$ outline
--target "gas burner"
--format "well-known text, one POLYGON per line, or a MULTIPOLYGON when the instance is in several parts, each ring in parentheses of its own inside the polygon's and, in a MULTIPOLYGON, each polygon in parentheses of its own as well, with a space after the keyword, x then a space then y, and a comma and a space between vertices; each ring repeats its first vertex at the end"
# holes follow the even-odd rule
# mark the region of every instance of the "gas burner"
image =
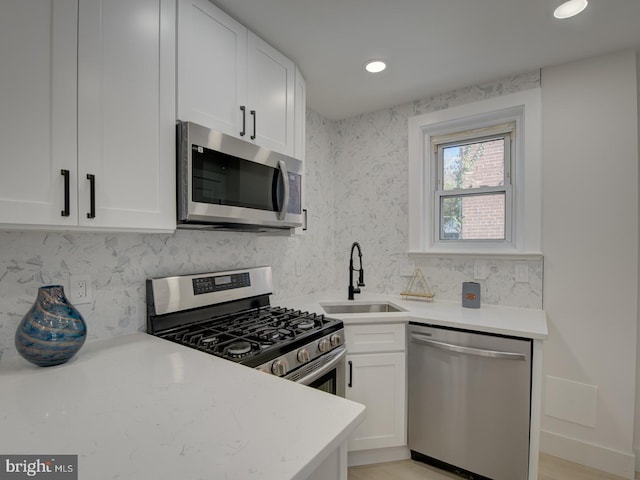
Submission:
POLYGON ((208 346, 217 345, 215 344, 219 343, 219 340, 217 336, 211 336, 213 337, 204 338, 202 341, 202 343, 208 346))
POLYGON ((259 333, 259 337, 264 340, 270 341, 274 341, 280 338, 282 333, 278 330, 274 329, 266 329, 259 333))
POLYGON ((239 341, 230 345, 226 350, 227 354, 233 357, 239 357, 245 355, 251 351, 251 344, 246 341, 239 341))
POLYGON ((300 321, 300 322, 296 324, 296 327, 300 329, 301 330, 309 330, 313 328, 314 328, 315 324, 314 320, 305 318, 300 321))

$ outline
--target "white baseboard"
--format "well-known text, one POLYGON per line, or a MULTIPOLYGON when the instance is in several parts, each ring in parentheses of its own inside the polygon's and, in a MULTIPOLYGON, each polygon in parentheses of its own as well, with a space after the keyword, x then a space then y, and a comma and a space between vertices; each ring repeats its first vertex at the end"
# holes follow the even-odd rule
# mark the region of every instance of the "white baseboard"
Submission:
POLYGON ((348 467, 355 466, 402 460, 410 459, 410 452, 407 446, 402 447, 396 447, 368 450, 348 452, 348 467))
POLYGON ((554 433, 541 430, 540 452, 558 457, 618 476, 630 480, 635 480, 636 460, 637 456, 632 452, 624 452, 611 449, 554 433))

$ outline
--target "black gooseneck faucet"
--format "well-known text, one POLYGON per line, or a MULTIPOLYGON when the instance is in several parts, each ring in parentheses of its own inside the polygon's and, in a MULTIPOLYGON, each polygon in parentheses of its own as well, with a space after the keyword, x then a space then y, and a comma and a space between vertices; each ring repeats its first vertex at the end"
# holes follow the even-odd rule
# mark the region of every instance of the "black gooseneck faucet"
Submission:
POLYGON ((362 253, 361 248, 358 242, 354 242, 351 247, 350 259, 349 268, 349 279, 348 296, 348 300, 354 300, 354 294, 359 294, 361 292, 359 287, 365 286, 364 279, 364 272, 362 264, 362 253), (359 259, 359 278, 357 283, 357 287, 354 287, 353 280, 353 274, 356 270, 354 267, 353 253, 357 247, 359 259))

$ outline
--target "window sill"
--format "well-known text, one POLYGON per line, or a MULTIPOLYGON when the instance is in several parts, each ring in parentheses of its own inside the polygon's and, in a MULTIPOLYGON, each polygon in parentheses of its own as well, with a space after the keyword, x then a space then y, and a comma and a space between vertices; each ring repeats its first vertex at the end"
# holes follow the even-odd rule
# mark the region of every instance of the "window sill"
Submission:
POLYGON ((540 252, 500 252, 496 251, 492 252, 482 251, 464 251, 466 252, 447 250, 432 250, 428 251, 409 251, 408 254, 409 258, 447 257, 470 258, 499 259, 518 260, 542 260, 544 255, 540 252))

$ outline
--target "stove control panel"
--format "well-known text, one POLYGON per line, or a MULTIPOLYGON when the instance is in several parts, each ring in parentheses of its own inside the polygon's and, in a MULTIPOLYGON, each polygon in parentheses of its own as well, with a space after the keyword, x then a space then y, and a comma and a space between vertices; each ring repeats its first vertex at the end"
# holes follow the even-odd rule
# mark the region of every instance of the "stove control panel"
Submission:
POLYGON ((195 278, 192 280, 194 295, 198 295, 215 292, 251 286, 250 276, 248 272, 243 272, 241 273, 230 274, 224 275, 195 278))

